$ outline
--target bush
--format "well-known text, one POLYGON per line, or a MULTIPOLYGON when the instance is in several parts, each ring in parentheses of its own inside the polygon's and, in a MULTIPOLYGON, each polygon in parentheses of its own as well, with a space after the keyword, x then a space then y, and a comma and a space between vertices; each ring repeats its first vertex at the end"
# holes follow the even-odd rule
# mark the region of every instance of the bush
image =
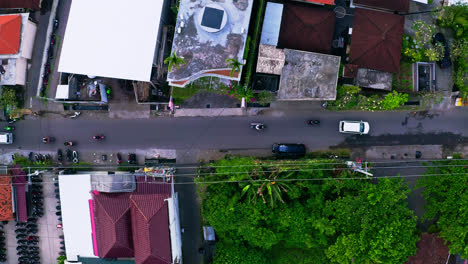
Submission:
POLYGON ((433 224, 428 227, 428 231, 427 231, 429 234, 438 233, 441 231, 439 227, 437 225, 433 224))
POLYGON ((408 94, 400 93, 396 92, 398 91, 393 91, 393 93, 387 94, 382 102, 382 108, 385 110, 392 110, 397 108, 401 106, 408 101, 408 94))
POLYGON ((220 242, 216 244, 215 254, 213 264, 258 264, 267 263, 265 251, 259 248, 257 248, 246 246, 241 243, 237 244, 229 244, 225 242, 220 242))

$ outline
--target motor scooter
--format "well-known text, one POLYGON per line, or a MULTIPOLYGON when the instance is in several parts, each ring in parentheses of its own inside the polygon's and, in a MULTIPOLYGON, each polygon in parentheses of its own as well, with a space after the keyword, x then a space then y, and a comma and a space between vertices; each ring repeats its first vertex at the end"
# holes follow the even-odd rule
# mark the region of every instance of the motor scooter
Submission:
POLYGON ((307 124, 310 125, 315 125, 315 126, 320 124, 320 120, 316 120, 318 119, 314 120, 307 120, 307 124))
POLYGON ((74 112, 74 114, 70 116, 69 117, 69 118, 74 119, 78 117, 81 113, 82 112, 74 112))
POLYGON ((265 129, 267 127, 262 123, 250 123, 250 128, 254 129, 258 131, 261 131, 265 129))

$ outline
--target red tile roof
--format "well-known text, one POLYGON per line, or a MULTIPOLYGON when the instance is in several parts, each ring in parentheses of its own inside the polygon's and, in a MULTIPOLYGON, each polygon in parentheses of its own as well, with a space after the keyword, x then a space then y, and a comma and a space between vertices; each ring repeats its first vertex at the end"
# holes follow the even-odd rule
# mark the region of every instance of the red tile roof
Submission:
POLYGON ((0 3, 0 8, 26 8, 38 10, 40 9, 41 0, 1 0, 0 3))
POLYGON ((13 215, 13 211, 12 194, 11 177, 7 175, 0 175, 0 221, 7 221, 12 220, 14 219, 13 215))
POLYGON ((94 196, 94 209, 96 234, 98 253, 99 257, 104 258, 133 257, 134 255, 133 244, 131 232, 131 219, 130 212, 129 193, 102 193, 94 196))
POLYGON ((135 264, 171 264, 171 254, 169 229, 168 208, 167 202, 163 200, 169 198, 169 194, 144 194, 146 195, 137 194, 130 197, 131 202, 132 230, 134 240, 135 254, 135 264))
POLYGON ((304 0, 302 1, 317 3, 322 4, 335 5, 335 1, 333 0, 304 0))
POLYGON ((332 43, 335 24, 335 14, 334 12, 302 3, 287 3, 284 5, 278 45, 279 48, 285 48, 329 54, 332 48, 332 43))
POLYGON ((355 0, 352 2, 356 5, 361 5, 363 6, 376 8, 391 11, 408 12, 409 8, 409 0, 355 0))
POLYGON ((401 49, 403 32, 404 18, 403 16, 356 8, 354 15, 354 23, 350 51, 350 64, 356 64, 360 67, 373 69, 386 72, 398 72, 400 63, 401 49))
POLYGON ((0 17, 0 55, 9 54, 14 54, 19 53, 20 43, 21 21, 21 15, 4 15, 0 17))
POLYGON ((134 257, 142 262, 135 263, 170 263, 171 258, 167 204, 164 199, 169 198, 171 194, 171 185, 163 183, 159 180, 148 178, 146 182, 144 177, 137 177, 137 187, 134 193, 93 193, 94 207, 94 214, 98 253, 100 257, 112 258, 127 257, 134 257), (169 258, 169 262, 165 261, 169 258))

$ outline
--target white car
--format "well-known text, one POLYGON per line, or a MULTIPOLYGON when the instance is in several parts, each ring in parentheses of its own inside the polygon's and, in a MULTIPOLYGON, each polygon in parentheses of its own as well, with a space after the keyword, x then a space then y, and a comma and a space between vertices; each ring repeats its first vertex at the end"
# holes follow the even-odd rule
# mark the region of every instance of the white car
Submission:
POLYGON ((369 123, 361 120, 362 121, 340 121, 339 126, 339 132, 342 133, 360 134, 360 135, 364 134, 368 134, 370 129, 369 123))
POLYGON ((12 144, 13 142, 13 134, 11 133, 5 132, 1 132, 0 135, 0 144, 12 144))

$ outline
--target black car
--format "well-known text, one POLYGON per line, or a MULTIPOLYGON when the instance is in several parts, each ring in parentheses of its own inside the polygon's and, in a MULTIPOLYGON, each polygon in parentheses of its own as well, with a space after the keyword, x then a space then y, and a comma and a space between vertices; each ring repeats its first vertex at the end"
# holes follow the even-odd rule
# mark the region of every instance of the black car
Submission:
POLYGON ((441 61, 437 61, 437 63, 442 69, 450 67, 452 64, 450 57, 450 50, 447 42, 443 34, 441 33, 437 33, 433 35, 433 42, 434 44, 438 42, 442 44, 444 47, 444 56, 441 61))
POLYGON ((304 156, 306 152, 306 149, 304 144, 300 144, 280 143, 274 143, 272 147, 272 151, 275 156, 280 157, 293 157, 295 158, 304 156))

